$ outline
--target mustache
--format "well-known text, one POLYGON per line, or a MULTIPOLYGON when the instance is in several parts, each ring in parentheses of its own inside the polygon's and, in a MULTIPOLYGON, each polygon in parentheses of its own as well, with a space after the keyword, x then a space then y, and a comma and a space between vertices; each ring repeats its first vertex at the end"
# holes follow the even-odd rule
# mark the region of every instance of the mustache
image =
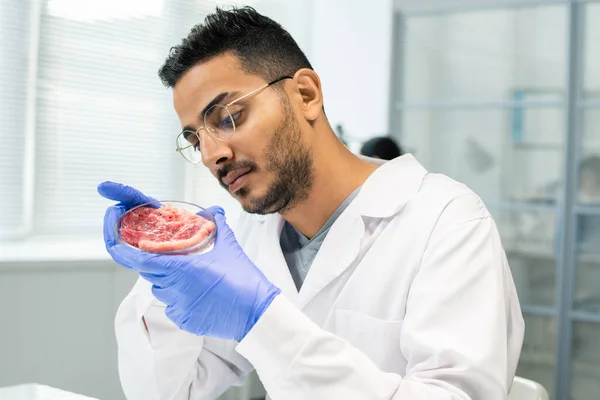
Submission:
POLYGON ((259 168, 255 162, 249 160, 246 160, 235 163, 228 164, 218 170, 217 171, 217 178, 220 184, 224 188, 228 188, 223 182, 223 178, 230 172, 242 169, 249 169, 249 172, 254 172, 259 168))

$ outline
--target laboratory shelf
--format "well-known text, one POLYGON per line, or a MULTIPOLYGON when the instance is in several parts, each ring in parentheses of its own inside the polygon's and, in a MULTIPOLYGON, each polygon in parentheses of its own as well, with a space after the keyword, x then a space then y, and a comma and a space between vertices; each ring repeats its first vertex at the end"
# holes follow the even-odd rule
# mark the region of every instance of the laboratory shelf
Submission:
MULTIPOLYGON (((507 254, 516 255, 538 259, 556 260, 558 252, 552 251, 548 246, 523 244, 505 245, 505 250, 507 254)), ((600 264, 600 251, 597 253, 590 252, 590 248, 588 246, 580 245, 576 247, 578 248, 577 261, 581 263, 600 264)))
POLYGON ((575 212, 579 215, 600 216, 600 206, 596 205, 576 205, 575 208, 575 212))
POLYGON ((397 102, 394 106, 397 111, 417 110, 426 111, 445 111, 462 110, 466 111, 487 110, 508 110, 518 108, 564 108, 564 102, 560 100, 536 100, 530 101, 527 100, 523 101, 491 101, 469 102, 441 101, 405 103, 406 102, 397 102))
POLYGON ((552 307, 547 306, 529 305, 522 305, 521 308, 523 313, 528 315, 548 317, 556 317, 556 309, 552 307))
POLYGON ((539 259, 556 260, 557 254, 549 249, 547 245, 537 245, 533 244, 519 243, 520 244, 508 245, 505 246, 505 250, 507 254, 524 256, 539 259))
POLYGON ((556 204, 540 202, 538 203, 534 202, 516 201, 510 201, 503 204, 503 209, 511 211, 537 212, 556 212, 557 208, 556 204))
POLYGON ((570 319, 577 322, 594 323, 600 324, 600 312, 596 313, 594 312, 575 310, 570 312, 570 319))
MULTIPOLYGON (((540 351, 536 352, 524 351, 520 357, 520 361, 533 364, 544 365, 550 367, 554 367, 556 364, 554 355, 547 352, 540 351)), ((598 371, 600 365, 594 363, 578 361, 573 361, 572 367, 575 373, 579 375, 590 376, 588 375, 597 376, 593 371, 598 371)))
MULTIPOLYGON (((535 316, 548 317, 555 317, 557 313, 555 308, 547 306, 529 305, 522 305, 521 308, 523 314, 535 316)), ((574 310, 570 312, 570 319, 575 322, 594 323, 600 324, 600 312, 592 312, 586 311, 574 310)))
POLYGON ((579 100, 577 106, 580 108, 600 108, 600 98, 593 98, 589 99, 579 100))

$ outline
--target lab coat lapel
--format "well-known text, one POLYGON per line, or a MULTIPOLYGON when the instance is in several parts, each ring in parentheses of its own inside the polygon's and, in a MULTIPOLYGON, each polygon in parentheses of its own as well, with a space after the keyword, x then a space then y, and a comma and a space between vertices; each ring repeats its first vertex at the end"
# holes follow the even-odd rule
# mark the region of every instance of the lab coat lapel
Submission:
POLYGON ((250 239, 255 243, 251 248, 255 249, 256 254, 252 259, 265 275, 275 286, 279 287, 286 298, 294 303, 297 301, 298 293, 280 246, 280 235, 285 221, 279 214, 272 214, 262 218, 262 228, 260 233, 250 239))
MULTIPOLYGON (((408 154, 383 164, 367 179, 358 195, 355 199, 333 224, 316 256, 298 295, 298 307, 303 308, 321 291, 331 282, 339 276, 354 263, 361 251, 361 245, 366 232, 363 218, 373 218, 378 219, 389 218, 401 210, 411 197, 416 194, 427 172, 416 160, 412 155, 408 154)), ((374 160, 367 159, 371 162, 380 164, 374 160)))
POLYGON ((357 211, 355 206, 351 204, 338 218, 331 227, 315 258, 298 295, 298 307, 302 309, 322 290, 331 282, 343 273, 356 259, 360 251, 360 247, 364 231, 364 224, 360 215, 357 211))

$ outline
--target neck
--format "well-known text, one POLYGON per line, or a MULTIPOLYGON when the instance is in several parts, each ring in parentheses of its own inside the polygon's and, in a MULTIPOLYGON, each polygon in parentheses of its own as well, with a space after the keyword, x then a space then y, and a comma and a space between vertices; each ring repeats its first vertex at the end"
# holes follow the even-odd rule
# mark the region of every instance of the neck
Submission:
POLYGON ((347 149, 337 138, 327 124, 328 132, 318 133, 319 145, 313 147, 313 157, 314 181, 308 198, 282 214, 283 218, 306 237, 312 238, 327 221, 335 211, 352 192, 365 182, 377 166, 362 160, 347 149))

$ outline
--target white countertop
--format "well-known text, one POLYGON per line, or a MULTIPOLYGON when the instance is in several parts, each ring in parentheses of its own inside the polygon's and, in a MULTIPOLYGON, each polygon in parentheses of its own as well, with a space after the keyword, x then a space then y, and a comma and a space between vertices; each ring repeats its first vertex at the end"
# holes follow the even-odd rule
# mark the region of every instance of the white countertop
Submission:
POLYGON ((45 385, 35 384, 34 383, 0 388, 0 400, 99 400, 93 398, 73 393, 50 387, 45 385))

